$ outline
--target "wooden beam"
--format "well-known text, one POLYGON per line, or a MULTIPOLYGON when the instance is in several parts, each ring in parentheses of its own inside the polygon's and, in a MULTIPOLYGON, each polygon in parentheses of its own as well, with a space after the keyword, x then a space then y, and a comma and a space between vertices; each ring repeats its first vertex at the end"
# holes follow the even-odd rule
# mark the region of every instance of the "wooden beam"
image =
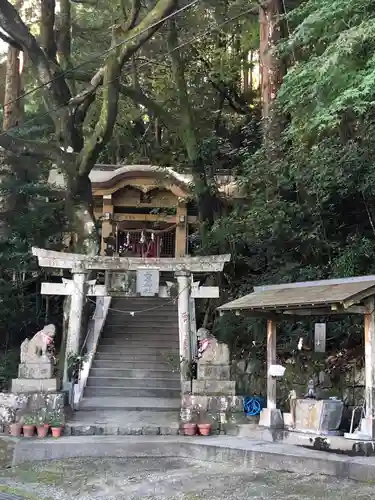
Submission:
MULTIPOLYGON (((220 290, 219 287, 215 286, 203 286, 201 287, 197 286, 193 286, 196 285, 195 282, 191 289, 191 298, 196 299, 218 298, 219 298, 220 294, 220 290)), ((199 281, 197 284, 199 285, 199 281)))
POLYGON ((337 307, 336 309, 328 308, 329 307, 302 309, 293 309, 281 310, 278 312, 286 316, 311 316, 326 315, 330 315, 361 314, 365 314, 368 312, 366 307, 357 306, 353 306, 346 309, 342 307, 337 307))
POLYGON ((267 409, 276 409, 277 391, 277 387, 276 378, 271 376, 269 372, 271 366, 276 364, 276 322, 272 320, 268 320, 267 323, 267 409))
POLYGON ((352 306, 353 305, 358 304, 363 300, 368 298, 373 295, 375 295, 375 286, 371 286, 373 287, 368 288, 365 290, 350 297, 343 302, 343 307, 346 309, 352 306))
MULTIPOLYGON (((74 286, 73 281, 69 280, 65 280, 69 282, 59 283, 52 283, 48 282, 42 283, 41 290, 41 295, 57 295, 68 296, 72 295, 74 290, 74 286)), ((105 285, 98 285, 88 284, 86 289, 85 295, 90 296, 109 296, 107 289, 105 285)))

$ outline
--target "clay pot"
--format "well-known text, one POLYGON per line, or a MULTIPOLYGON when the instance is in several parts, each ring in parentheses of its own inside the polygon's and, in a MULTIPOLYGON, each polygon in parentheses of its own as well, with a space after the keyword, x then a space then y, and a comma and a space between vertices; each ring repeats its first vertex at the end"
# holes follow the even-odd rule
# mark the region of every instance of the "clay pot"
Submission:
POLYGON ((193 423, 184 423, 182 426, 182 428, 184 435, 188 436, 192 436, 196 435, 197 431, 197 424, 193 423))
POLYGON ((42 424, 44 425, 37 426, 37 434, 39 438, 44 438, 47 436, 49 428, 48 424, 42 424))
POLYGON ((33 437, 35 432, 35 425, 23 425, 23 433, 24 437, 33 437))
POLYGON ((198 426, 199 434, 203 436, 207 436, 211 434, 212 424, 198 424, 198 426))
POLYGON ((9 427, 9 431, 11 436, 16 437, 20 437, 22 429, 22 424, 20 423, 11 423, 9 427))
POLYGON ((54 438, 58 438, 61 437, 62 429, 62 427, 51 427, 52 435, 54 438))

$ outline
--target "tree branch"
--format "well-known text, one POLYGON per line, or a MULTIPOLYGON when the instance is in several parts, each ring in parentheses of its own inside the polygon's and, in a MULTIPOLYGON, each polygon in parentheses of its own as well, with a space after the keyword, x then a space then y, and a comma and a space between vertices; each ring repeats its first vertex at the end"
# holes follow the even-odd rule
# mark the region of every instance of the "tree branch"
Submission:
POLYGON ((120 87, 120 92, 124 95, 128 97, 136 103, 141 105, 145 107, 151 114, 157 117, 161 120, 165 127, 171 130, 178 131, 179 127, 179 123, 177 119, 168 111, 161 105, 154 100, 148 97, 140 90, 121 84, 120 87))
POLYGON ((141 8, 142 5, 141 0, 132 0, 132 5, 130 11, 130 13, 128 13, 126 7, 125 0, 121 0, 121 5, 124 16, 124 17, 127 21, 125 26, 124 28, 124 32, 126 33, 133 28, 136 24, 141 8))
POLYGON ((167 16, 176 8, 177 0, 158 0, 156 4, 140 22, 132 29, 127 34, 131 39, 121 47, 120 58, 121 66, 145 43, 154 35, 159 28, 163 18, 167 16))
POLYGON ((49 60, 56 62, 56 57, 57 49, 55 39, 55 33, 54 29, 55 21, 55 0, 41 0, 41 19, 40 26, 41 40, 41 44, 49 60))
MULTIPOLYGON (((159 25, 153 27, 147 30, 147 26, 151 26, 167 16, 173 9, 176 3, 176 0, 158 0, 158 2, 154 8, 148 13, 138 25, 127 33, 127 37, 132 39, 120 48, 120 53, 119 58, 121 69, 126 61, 130 59, 135 52, 159 29, 159 25), (136 33, 140 33, 139 37, 136 33)), ((103 82, 105 67, 101 67, 92 78, 89 86, 70 100, 69 105, 75 105, 80 104, 91 94, 96 92, 96 91, 103 82)), ((77 79, 83 82, 82 75, 77 74, 77 79)))
POLYGON ((45 159, 47 158, 53 161, 58 161, 64 164, 71 164, 74 160, 76 155, 73 153, 68 153, 59 148, 49 144, 50 143, 44 143, 37 141, 26 140, 17 138, 7 133, 1 132, 0 135, 0 147, 1 147, 17 155, 26 156, 37 158, 45 159))
POLYGON ((68 86, 63 78, 57 78, 61 70, 57 64, 49 60, 44 52, 19 15, 17 11, 8 0, 1 0, 0 5, 0 27, 16 44, 20 45, 23 51, 26 52, 32 63, 32 67, 36 77, 43 86, 44 98, 46 106, 52 117, 56 116, 53 112, 55 109, 66 104, 69 100, 70 94, 68 86))
MULTIPOLYGON (((114 49, 110 54, 105 65, 103 77, 103 87, 102 104, 99 119, 90 137, 88 137, 79 156, 79 176, 82 177, 88 176, 98 156, 110 139, 117 116, 119 92, 119 80, 121 72, 121 66, 118 55, 119 50, 114 49)), ((89 99, 90 93, 86 98, 89 99)))
POLYGON ((10 37, 0 29, 0 38, 5 42, 14 48, 20 51, 22 51, 22 46, 10 37))

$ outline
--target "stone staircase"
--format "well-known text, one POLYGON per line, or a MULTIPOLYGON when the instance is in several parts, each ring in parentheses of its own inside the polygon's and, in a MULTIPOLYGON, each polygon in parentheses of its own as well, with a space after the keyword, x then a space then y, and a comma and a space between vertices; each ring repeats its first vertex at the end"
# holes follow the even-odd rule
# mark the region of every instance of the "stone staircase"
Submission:
POLYGON ((180 406, 180 374, 174 369, 179 357, 179 345, 177 304, 168 299, 136 297, 135 298, 113 297, 105 325, 89 375, 80 408, 69 423, 73 434, 79 434, 78 427, 83 425, 85 434, 121 434, 148 433, 176 434, 178 427, 178 413, 180 406), (135 312, 134 316, 129 312, 135 312))

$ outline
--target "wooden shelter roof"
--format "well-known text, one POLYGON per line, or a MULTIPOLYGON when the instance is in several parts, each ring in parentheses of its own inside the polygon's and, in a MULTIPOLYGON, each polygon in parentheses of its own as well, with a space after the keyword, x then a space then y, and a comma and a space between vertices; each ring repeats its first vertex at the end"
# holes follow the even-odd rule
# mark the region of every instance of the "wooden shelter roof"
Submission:
POLYGON ((254 292, 232 301, 219 307, 219 311, 247 311, 255 313, 302 314, 319 314, 332 312, 351 313, 366 313, 365 309, 361 309, 355 306, 363 306, 366 299, 375 294, 375 276, 364 276, 351 278, 293 283, 287 284, 254 287, 254 292))

